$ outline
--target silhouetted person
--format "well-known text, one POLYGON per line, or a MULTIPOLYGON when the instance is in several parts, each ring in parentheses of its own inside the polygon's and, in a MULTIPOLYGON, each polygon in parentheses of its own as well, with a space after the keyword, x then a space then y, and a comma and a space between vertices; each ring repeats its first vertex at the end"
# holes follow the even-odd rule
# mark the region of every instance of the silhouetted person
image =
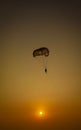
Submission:
POLYGON ((47 73, 47 68, 45 68, 45 73, 47 73))

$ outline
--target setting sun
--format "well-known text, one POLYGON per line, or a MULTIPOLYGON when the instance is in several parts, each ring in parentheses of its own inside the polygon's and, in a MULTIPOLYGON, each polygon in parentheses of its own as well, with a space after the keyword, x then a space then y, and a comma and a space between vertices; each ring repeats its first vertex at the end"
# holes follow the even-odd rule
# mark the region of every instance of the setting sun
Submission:
POLYGON ((45 118, 45 111, 39 111, 38 113, 39 117, 41 117, 45 118))
POLYGON ((44 112, 40 111, 40 115, 44 114, 42 113, 44 112))

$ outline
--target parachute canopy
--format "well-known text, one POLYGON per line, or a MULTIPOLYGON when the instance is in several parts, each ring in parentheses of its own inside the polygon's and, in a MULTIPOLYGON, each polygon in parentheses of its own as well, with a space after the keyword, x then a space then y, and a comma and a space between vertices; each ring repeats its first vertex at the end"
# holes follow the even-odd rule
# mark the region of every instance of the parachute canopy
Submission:
POLYGON ((49 56, 49 52, 48 48, 44 47, 40 47, 42 48, 39 48, 33 51, 33 57, 40 56, 44 56, 42 55, 46 56, 49 56))

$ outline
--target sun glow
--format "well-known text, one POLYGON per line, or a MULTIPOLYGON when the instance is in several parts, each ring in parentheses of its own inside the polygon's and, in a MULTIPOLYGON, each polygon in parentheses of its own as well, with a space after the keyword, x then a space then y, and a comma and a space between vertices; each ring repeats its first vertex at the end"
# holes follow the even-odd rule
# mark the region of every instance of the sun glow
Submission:
POLYGON ((35 112, 36 119, 46 119, 48 117, 48 113, 45 107, 42 106, 38 106, 35 112))
POLYGON ((44 112, 40 111, 40 115, 44 114, 42 113, 44 112))
POLYGON ((39 111, 38 115, 40 116, 38 117, 44 118, 45 116, 45 112, 43 111, 39 111))

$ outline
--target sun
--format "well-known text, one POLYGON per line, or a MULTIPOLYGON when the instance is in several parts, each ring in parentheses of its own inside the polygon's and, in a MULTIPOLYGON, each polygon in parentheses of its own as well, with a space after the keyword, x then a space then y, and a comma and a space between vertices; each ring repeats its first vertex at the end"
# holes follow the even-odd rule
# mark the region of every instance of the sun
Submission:
POLYGON ((48 118, 48 114, 46 110, 44 108, 43 110, 41 109, 42 110, 38 109, 35 114, 36 118, 39 119, 47 119, 48 118))
POLYGON ((45 116, 45 112, 43 111, 39 111, 39 117, 44 118, 45 116))
POLYGON ((43 115, 43 112, 41 110, 39 114, 42 115, 43 115))

